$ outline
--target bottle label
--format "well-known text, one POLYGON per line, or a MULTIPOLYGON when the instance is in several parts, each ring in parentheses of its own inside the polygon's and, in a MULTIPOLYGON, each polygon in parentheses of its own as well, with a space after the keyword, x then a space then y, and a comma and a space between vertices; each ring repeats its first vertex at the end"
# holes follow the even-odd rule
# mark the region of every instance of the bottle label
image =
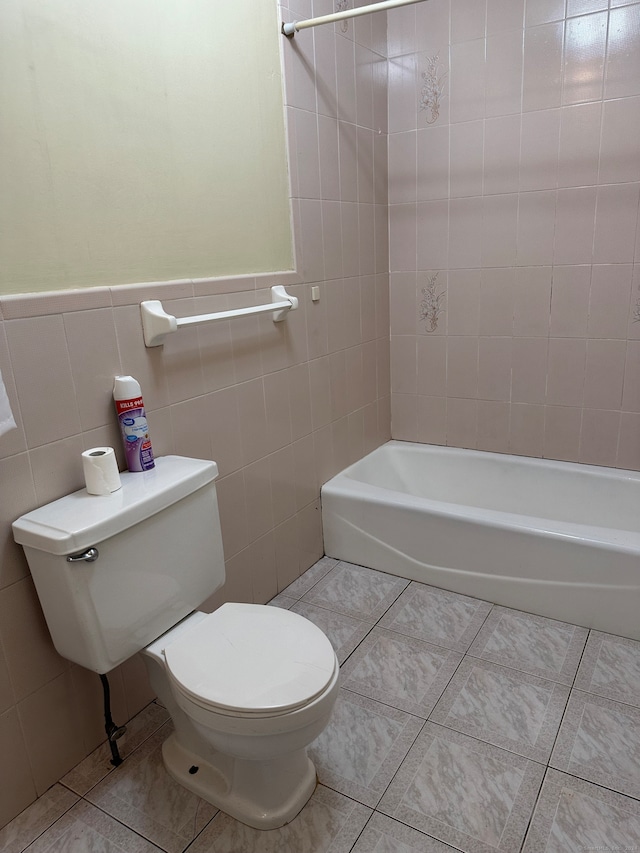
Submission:
POLYGON ((152 448, 142 397, 136 399, 115 401, 116 409, 121 430, 124 446, 128 470, 136 472, 149 470, 155 466, 152 448))
POLYGON ((139 398, 127 400, 116 400, 115 403, 118 416, 126 412, 129 412, 134 409, 144 409, 143 399, 140 396, 139 398))

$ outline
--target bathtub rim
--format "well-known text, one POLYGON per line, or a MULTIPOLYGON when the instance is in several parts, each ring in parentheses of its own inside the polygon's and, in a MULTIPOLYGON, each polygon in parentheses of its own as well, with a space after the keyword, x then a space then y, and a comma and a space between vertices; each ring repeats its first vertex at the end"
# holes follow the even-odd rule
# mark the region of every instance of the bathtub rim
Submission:
MULTIPOLYGON (((529 517, 512 513, 513 518, 487 519, 491 510, 481 509, 473 519, 466 506, 442 504, 345 476, 354 463, 323 486, 322 521, 326 555, 460 595, 494 603, 500 606, 640 641, 640 549, 637 535, 621 545, 619 534, 610 542, 611 528, 605 528, 604 538, 596 538, 599 531, 581 524, 578 536, 567 534, 568 522, 562 522, 563 530, 559 532, 536 528, 529 517), (474 526, 481 537, 478 541, 473 534, 474 526), (430 548, 419 545, 430 541, 430 548), (449 551, 448 541, 455 546, 449 551)), ((624 478, 614 469, 604 469, 624 478)), ((388 442, 405 446, 410 443, 388 442)), ((435 445, 434 453, 443 450, 435 445)), ((640 477, 632 472, 633 481, 640 477)))
POLYGON ((526 531, 550 538, 598 545, 614 551, 640 555, 640 531, 583 524, 480 507, 469 504, 450 503, 407 493, 396 489, 375 485, 352 475, 368 459, 380 451, 395 447, 416 449, 421 452, 435 453, 458 457, 471 454, 478 455, 487 460, 514 460, 515 464, 523 464, 527 467, 544 467, 562 471, 575 472, 575 467, 590 475, 636 482, 640 485, 640 472, 574 463, 458 448, 390 440, 335 475, 321 487, 321 493, 344 497, 353 496, 357 488, 358 499, 367 504, 386 504, 416 510, 420 507, 437 517, 465 520, 483 524, 497 530, 526 531), (351 482, 358 486, 349 486, 351 482))

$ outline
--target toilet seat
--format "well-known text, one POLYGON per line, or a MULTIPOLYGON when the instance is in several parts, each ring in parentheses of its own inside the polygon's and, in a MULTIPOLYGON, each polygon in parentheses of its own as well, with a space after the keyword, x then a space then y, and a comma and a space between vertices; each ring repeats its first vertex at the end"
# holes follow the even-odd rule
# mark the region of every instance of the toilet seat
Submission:
POLYGON ((168 673, 175 689, 190 703, 204 710, 237 717, 272 717, 289 713, 307 705, 323 693, 334 677, 337 665, 335 654, 329 641, 319 628, 302 616, 280 608, 227 602, 163 649, 168 673))

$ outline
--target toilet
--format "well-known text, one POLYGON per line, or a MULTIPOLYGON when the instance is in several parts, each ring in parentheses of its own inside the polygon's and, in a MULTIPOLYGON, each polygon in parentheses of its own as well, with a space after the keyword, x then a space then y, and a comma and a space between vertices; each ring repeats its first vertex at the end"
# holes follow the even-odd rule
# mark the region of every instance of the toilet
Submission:
POLYGON ((174 731, 163 745, 163 760, 170 775, 183 786, 245 824, 261 829, 277 828, 292 820, 307 802, 316 785, 316 771, 305 749, 326 728, 337 696, 339 667, 333 647, 320 629, 304 617, 281 608, 242 603, 226 603, 210 614, 196 609, 225 582, 225 568, 215 483, 218 470, 215 462, 172 456, 157 459, 155 468, 145 473, 122 473, 122 489, 107 496, 92 496, 84 489, 24 515, 13 524, 14 539, 23 546, 55 647, 62 656, 104 675, 136 652, 142 652, 153 689, 172 717, 174 731))

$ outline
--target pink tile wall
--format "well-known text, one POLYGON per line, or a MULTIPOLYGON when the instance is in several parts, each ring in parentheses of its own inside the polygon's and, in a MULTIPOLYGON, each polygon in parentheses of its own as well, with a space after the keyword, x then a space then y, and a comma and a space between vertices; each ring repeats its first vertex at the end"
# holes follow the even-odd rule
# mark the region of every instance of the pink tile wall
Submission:
POLYGON ((389 155, 392 430, 395 438, 637 469, 640 465, 640 217, 640 4, 599 0, 433 0, 389 17, 389 155))
MULTIPOLYGON (((52 646, 21 549, 13 543, 9 524, 22 513, 83 486, 80 453, 93 445, 112 444, 123 462, 110 396, 114 373, 131 373, 141 381, 156 455, 174 453, 216 459, 221 470, 218 485, 227 575, 226 585, 206 606, 229 600, 266 602, 323 554, 318 489, 327 478, 390 438, 390 416, 385 25, 380 15, 349 26, 306 32, 283 44, 294 232, 298 272, 216 280, 186 281, 9 297, 0 300, 0 366, 19 428, 0 438, 0 747, 4 762, 0 782, 0 826, 7 822, 94 748, 103 737, 99 680, 59 657, 52 646), (243 306, 270 299, 269 286, 284 282, 301 306, 278 326, 268 317, 181 330, 156 349, 144 348, 138 306, 141 299, 158 298, 177 316, 243 306), (310 283, 320 286, 320 302, 311 302, 310 283)), ((122 723, 152 698, 141 662, 135 657, 111 674, 114 717, 122 723)), ((292 2, 285 19, 330 11, 331 3, 292 2)))

